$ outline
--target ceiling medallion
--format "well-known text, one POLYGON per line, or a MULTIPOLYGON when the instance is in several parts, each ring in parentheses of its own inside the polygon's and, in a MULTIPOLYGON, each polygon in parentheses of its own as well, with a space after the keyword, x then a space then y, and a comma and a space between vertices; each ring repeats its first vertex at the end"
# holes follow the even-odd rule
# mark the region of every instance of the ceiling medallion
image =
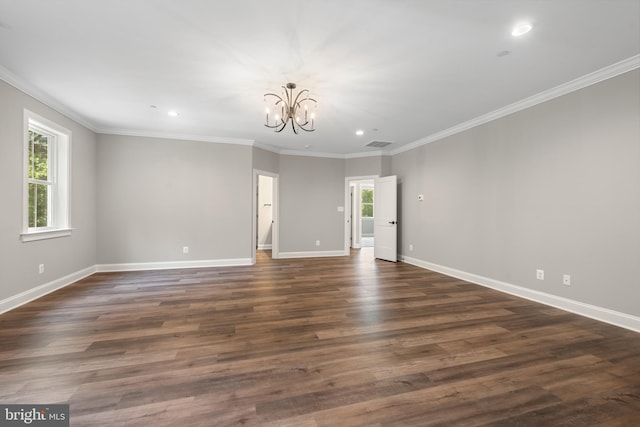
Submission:
POLYGON ((293 90, 297 88, 295 83, 287 83, 281 96, 274 93, 268 93, 264 94, 266 117, 265 126, 273 129, 277 132, 281 132, 287 125, 290 122, 294 133, 297 134, 300 129, 309 132, 314 131, 316 100, 309 97, 309 90, 305 89, 300 91, 294 98, 293 90))

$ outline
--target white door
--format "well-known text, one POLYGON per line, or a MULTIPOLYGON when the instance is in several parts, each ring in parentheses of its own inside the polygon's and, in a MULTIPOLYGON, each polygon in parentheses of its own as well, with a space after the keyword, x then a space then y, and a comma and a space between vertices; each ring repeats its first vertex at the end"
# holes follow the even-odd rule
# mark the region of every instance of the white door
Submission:
POLYGON ((397 261, 397 177, 394 175, 375 179, 374 192, 374 257, 380 259, 395 262, 397 261))

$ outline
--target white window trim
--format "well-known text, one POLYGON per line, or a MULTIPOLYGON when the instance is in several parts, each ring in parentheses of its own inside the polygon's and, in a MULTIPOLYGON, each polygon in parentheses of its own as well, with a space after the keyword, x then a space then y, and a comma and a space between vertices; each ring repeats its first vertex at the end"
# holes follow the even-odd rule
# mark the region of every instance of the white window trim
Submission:
POLYGON ((70 192, 71 170, 71 141, 72 135, 71 131, 37 114, 25 109, 23 124, 23 225, 20 237, 22 242, 27 242, 62 237, 71 235, 70 216, 71 196, 70 192), (30 126, 36 127, 55 135, 55 147, 52 159, 54 164, 51 165, 55 174, 55 186, 52 217, 53 226, 46 228, 29 228, 29 200, 28 191, 29 181, 28 177, 29 145, 29 130, 30 126))

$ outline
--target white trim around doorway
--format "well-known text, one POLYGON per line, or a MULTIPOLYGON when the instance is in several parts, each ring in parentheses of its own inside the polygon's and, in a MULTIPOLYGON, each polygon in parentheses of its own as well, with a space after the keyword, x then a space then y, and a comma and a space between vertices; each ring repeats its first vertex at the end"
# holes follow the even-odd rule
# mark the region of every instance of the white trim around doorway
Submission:
MULTIPOLYGON (((367 175, 365 176, 357 176, 345 177, 345 195, 344 236, 344 255, 346 256, 350 255, 350 250, 351 244, 350 240, 351 236, 351 231, 352 223, 351 225, 352 210, 350 194, 350 184, 353 182, 369 180, 374 180, 380 176, 378 175, 367 175)), ((374 202, 375 204, 375 197, 374 202)))
POLYGON ((272 202, 273 208, 273 225, 271 251, 272 251, 272 258, 276 259, 280 257, 279 246, 279 174, 271 172, 255 169, 253 169, 252 198, 252 245, 251 249, 252 257, 252 264, 255 264, 256 260, 257 238, 257 202, 258 178, 260 175, 265 176, 273 177, 273 198, 272 202))

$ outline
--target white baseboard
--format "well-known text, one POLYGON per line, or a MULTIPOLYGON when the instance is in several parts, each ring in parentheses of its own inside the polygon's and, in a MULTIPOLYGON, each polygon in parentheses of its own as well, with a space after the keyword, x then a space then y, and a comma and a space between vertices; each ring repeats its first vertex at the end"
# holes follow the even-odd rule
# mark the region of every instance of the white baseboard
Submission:
POLYGON ((135 263, 100 264, 96 265, 96 272, 102 272, 136 271, 145 270, 180 269, 183 268, 196 268, 219 267, 252 265, 252 258, 238 258, 236 259, 199 260, 181 261, 153 262, 135 263))
POLYGON ((258 244, 257 249, 260 250, 271 250, 272 248, 272 244, 258 244))
POLYGON ((403 262, 441 273, 453 277, 523 298, 541 303, 590 318, 608 323, 617 326, 637 332, 640 332, 640 317, 635 316, 601 307, 588 304, 562 297, 526 288, 459 270, 405 256, 399 257, 403 262))
POLYGON ((279 252, 279 259, 294 258, 304 258, 327 257, 332 257, 345 256, 345 252, 342 250, 336 250, 332 251, 319 251, 297 252, 279 252))
POLYGON ((92 266, 70 274, 63 277, 41 285, 30 289, 21 293, 11 296, 0 301, 0 314, 7 312, 59 289, 60 289, 80 280, 96 272, 96 266, 92 266))

